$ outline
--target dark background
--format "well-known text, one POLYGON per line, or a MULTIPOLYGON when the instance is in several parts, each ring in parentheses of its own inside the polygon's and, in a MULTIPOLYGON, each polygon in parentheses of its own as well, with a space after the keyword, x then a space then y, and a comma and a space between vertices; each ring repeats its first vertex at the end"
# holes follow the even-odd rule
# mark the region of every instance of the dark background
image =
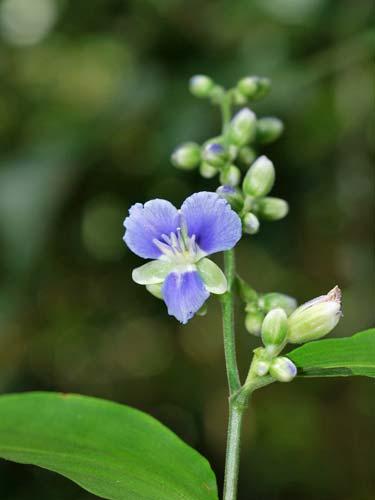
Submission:
MULTIPOLYGON (((345 336, 369 327, 373 321, 374 267, 374 179, 371 167, 373 84, 369 58, 375 37, 371 29, 372 1, 288 0, 193 1, 163 0, 104 1, 4 0, 0 2, 0 137, 2 152, 0 170, 0 392, 51 390, 88 394, 127 403, 154 415, 207 457, 215 469, 221 489, 225 446, 227 389, 225 377, 218 302, 210 299, 209 314, 182 327, 166 314, 164 305, 130 280, 131 268, 143 263, 122 245, 122 222, 131 203, 162 196, 177 204, 194 191, 216 189, 217 180, 205 181, 195 172, 179 172, 170 165, 169 155, 177 143, 187 140, 202 141, 217 134, 220 124, 218 110, 190 96, 186 83, 193 73, 207 73, 228 87, 247 74, 258 74, 273 79, 272 95, 253 106, 258 115, 276 114, 285 122, 286 132, 278 142, 263 151, 274 160, 278 177, 273 193, 290 201, 291 213, 283 222, 263 224, 260 233, 243 241, 238 251, 238 268, 259 291, 282 291, 297 297, 300 302, 324 293, 338 283, 343 289, 344 317, 332 336, 345 336)), ((367 378, 298 380, 290 384, 275 384, 255 394, 254 403, 245 419, 239 496, 240 500, 287 500, 292 499, 369 500, 375 497, 374 470, 374 384, 367 378)), ((2 462, 0 466, 0 500, 57 500, 94 498, 67 480, 40 469, 2 462)), ((246 334, 240 309, 237 329, 240 367, 243 374, 257 340, 246 334)))

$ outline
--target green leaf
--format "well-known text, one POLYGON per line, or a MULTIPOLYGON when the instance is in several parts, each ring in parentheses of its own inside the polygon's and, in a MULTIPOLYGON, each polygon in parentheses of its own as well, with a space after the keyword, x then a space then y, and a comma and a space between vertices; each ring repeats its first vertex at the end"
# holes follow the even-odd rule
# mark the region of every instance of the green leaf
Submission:
POLYGON ((202 456, 179 439, 176 435, 153 418, 139 411, 126 406, 103 400, 78 395, 36 392, 0 396, 0 457, 20 463, 36 465, 59 473, 75 482, 88 491, 106 499, 121 500, 137 499, 142 500, 211 500, 218 498, 215 477, 208 463, 202 456))
POLYGON ((312 377, 348 376, 357 375, 371 377, 375 377, 375 328, 358 333, 352 337, 320 340, 308 343, 286 354, 297 366, 299 376, 312 377))

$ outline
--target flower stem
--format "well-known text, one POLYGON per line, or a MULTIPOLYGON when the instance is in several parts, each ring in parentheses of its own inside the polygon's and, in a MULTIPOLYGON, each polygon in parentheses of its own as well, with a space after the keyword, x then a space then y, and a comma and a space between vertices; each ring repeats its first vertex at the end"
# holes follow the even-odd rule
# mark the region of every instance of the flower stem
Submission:
POLYGON ((224 253, 224 262, 225 272, 228 283, 228 290, 222 300, 223 318, 224 352, 225 352, 226 367, 230 397, 229 398, 229 418, 227 436, 227 442, 225 472, 224 483, 224 492, 223 496, 224 500, 235 500, 237 496, 237 487, 240 452, 240 444, 242 421, 243 413, 246 405, 232 398, 236 393, 240 392, 241 386, 237 364, 236 355, 234 323, 234 300, 233 287, 235 276, 235 261, 234 250, 229 250, 224 253))
POLYGON ((244 408, 230 404, 229 413, 228 430, 227 439, 226 458, 224 484, 223 500, 236 500, 237 496, 237 488, 239 467, 240 455, 240 448, 242 424, 242 420, 244 412, 244 408))
POLYGON ((234 249, 224 252, 224 264, 225 272, 228 284, 228 290, 225 294, 222 299, 223 328, 224 344, 224 348, 229 391, 231 395, 238 391, 241 386, 238 370, 236 356, 235 336, 234 325, 234 298, 233 287, 235 275, 235 262, 234 249))

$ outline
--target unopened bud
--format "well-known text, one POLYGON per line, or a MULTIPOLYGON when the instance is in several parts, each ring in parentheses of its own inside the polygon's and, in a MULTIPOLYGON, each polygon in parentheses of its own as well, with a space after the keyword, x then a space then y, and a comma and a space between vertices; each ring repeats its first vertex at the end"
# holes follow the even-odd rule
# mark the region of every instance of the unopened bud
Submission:
POLYGON ((241 106, 247 103, 247 97, 238 89, 233 89, 233 95, 232 93, 233 99, 233 101, 235 105, 241 106))
POLYGON ((243 146, 247 144, 255 135, 256 127, 256 115, 248 108, 244 108, 237 113, 233 118, 229 126, 229 132, 228 132, 230 140, 235 144, 239 146, 243 146))
POLYGON ((271 85, 270 79, 254 76, 249 76, 240 80, 237 85, 237 89, 244 95, 249 99, 259 99, 265 96, 269 92, 271 85))
POLYGON ((288 214, 289 208, 288 203, 284 200, 279 198, 271 197, 266 197, 257 201, 256 208, 258 213, 260 217, 266 220, 273 221, 279 220, 283 218, 288 214))
POLYGON ((177 147, 171 156, 171 160, 174 165, 178 168, 186 170, 195 169, 193 168, 197 167, 200 161, 201 153, 200 146, 193 142, 187 142, 177 147))
POLYGON ((270 361, 264 360, 258 360, 256 361, 255 370, 256 374, 261 377, 266 375, 268 373, 270 366, 270 361))
POLYGON ((220 180, 221 184, 223 184, 228 185, 233 187, 237 186, 240 182, 241 178, 241 173, 240 169, 236 166, 234 165, 230 165, 229 167, 224 169, 221 173, 220 176, 220 180))
POLYGON ((272 376, 277 380, 281 382, 289 382, 294 379, 297 374, 297 369, 292 361, 285 357, 276 357, 271 363, 270 369, 269 371, 272 376))
POLYGON ((162 299, 163 299, 162 290, 163 283, 160 283, 156 284, 152 284, 146 285, 146 289, 154 296, 157 298, 162 299))
POLYGON ((210 97, 213 88, 215 84, 211 78, 207 76, 203 75, 194 75, 190 80, 189 84, 189 88, 192 94, 197 97, 202 98, 210 97))
POLYGON ((259 301, 259 306, 263 308, 267 312, 275 308, 279 308, 283 309, 288 316, 297 308, 297 301, 292 297, 285 294, 278 293, 269 293, 262 296, 259 301))
POLYGON ((280 346, 284 343, 287 336, 288 330, 287 316, 284 310, 280 308, 276 308, 267 313, 264 319, 262 326, 261 332, 262 340, 265 346, 280 346))
POLYGON ((238 211, 242 209, 243 205, 243 198, 240 190, 234 187, 227 185, 222 185, 217 188, 216 193, 221 197, 225 199, 231 206, 234 210, 238 211))
POLYGON ((221 167, 226 163, 228 159, 228 155, 227 151, 224 146, 217 142, 207 143, 204 148, 202 156, 205 161, 209 164, 216 167, 221 167))
POLYGON ((328 294, 316 298, 300 306, 292 313, 288 319, 289 334, 288 335, 288 341, 292 343, 303 343, 323 337, 329 333, 337 324, 342 314, 341 305, 341 291, 337 285, 328 294))
POLYGON ((253 213, 249 212, 243 217, 242 222, 243 231, 248 234, 255 234, 258 232, 260 224, 258 218, 253 213))
POLYGON ((261 330, 262 325, 264 317, 264 313, 260 311, 252 311, 254 312, 249 312, 246 314, 245 321, 245 327, 247 331, 251 334, 256 336, 260 336, 261 330))
POLYGON ((275 180, 275 170, 272 162, 265 156, 261 156, 252 164, 245 176, 243 183, 243 189, 245 194, 250 196, 261 197, 266 195, 271 190, 275 180))
POLYGON ((215 167, 206 162, 202 162, 199 169, 202 176, 203 177, 208 179, 213 177, 218 173, 218 169, 215 167))
POLYGON ((279 138, 284 130, 284 126, 281 120, 275 117, 263 117, 258 120, 256 126, 256 139, 258 143, 264 144, 272 142, 279 138))
POLYGON ((256 152, 251 147, 247 146, 241 148, 238 154, 238 159, 245 165, 249 166, 255 161, 256 157, 256 152))
POLYGON ((196 314, 201 317, 206 316, 208 308, 206 302, 197 312, 196 314))
MULTIPOLYGON (((239 294, 242 300, 247 303, 251 303, 258 300, 258 295, 256 291, 241 278, 237 276, 236 280, 238 288, 239 294)), ((253 311, 249 311, 250 307, 247 307, 247 312, 251 312, 253 311)))
POLYGON ((211 91, 209 96, 211 99, 212 103, 216 104, 220 104, 225 94, 225 90, 222 86, 218 85, 214 85, 211 91))

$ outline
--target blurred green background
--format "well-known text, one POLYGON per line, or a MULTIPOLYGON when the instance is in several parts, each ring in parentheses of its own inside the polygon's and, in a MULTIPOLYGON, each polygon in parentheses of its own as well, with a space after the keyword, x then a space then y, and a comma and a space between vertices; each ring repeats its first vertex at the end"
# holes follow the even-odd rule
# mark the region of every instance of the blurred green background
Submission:
MULTIPOLYGON (((218 111, 188 94, 187 81, 193 73, 208 73, 218 82, 229 86, 250 73, 272 78, 272 94, 253 108, 260 115, 277 115, 285 122, 286 132, 278 142, 263 151, 275 161, 278 179, 273 193, 290 201, 291 214, 282 222, 263 224, 260 233, 243 241, 238 251, 238 268, 259 291, 282 291, 305 301, 339 284, 344 292, 344 317, 333 335, 344 336, 371 326, 373 319, 374 283, 374 178, 371 166, 373 87, 370 58, 374 44, 372 0, 228 0, 210 1, 148 0, 118 1, 0 0, 0 138, 2 150, 0 170, 0 392, 51 390, 88 394, 127 403, 154 415, 210 460, 222 485, 226 424, 226 389, 218 302, 210 299, 209 314, 182 327, 166 314, 164 305, 130 280, 131 269, 142 262, 122 245, 123 219, 131 203, 163 196, 178 204, 193 191, 216 189, 217 179, 205 182, 195 173, 176 171, 168 159, 175 145, 186 140, 202 141, 216 134, 220 124, 218 111)), ((374 384, 366 378, 297 381, 290 385, 275 384, 255 394, 254 403, 245 419, 239 500, 286 500, 292 499, 367 500, 375 498, 374 470, 375 418, 374 384)), ((36 468, 0 462, 0 500, 88 499, 93 497, 65 479, 36 468)), ((252 349, 258 342, 244 331, 242 310, 238 309, 238 360, 244 373, 252 349)))

